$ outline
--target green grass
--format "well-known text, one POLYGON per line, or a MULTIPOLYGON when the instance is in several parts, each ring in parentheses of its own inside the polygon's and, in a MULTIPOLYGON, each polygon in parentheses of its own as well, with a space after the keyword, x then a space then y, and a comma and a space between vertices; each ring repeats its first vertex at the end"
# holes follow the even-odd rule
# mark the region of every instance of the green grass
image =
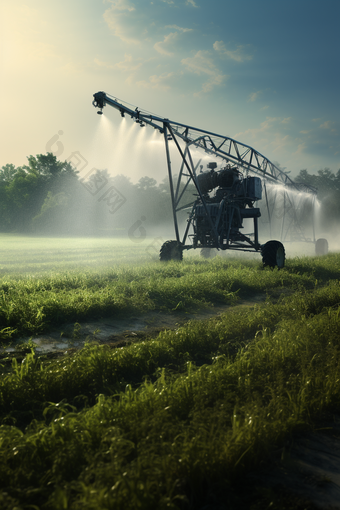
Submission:
POLYGON ((239 298, 247 298, 256 294, 282 289, 312 288, 318 281, 323 282, 338 276, 340 268, 338 255, 330 255, 325 263, 316 258, 305 258, 288 260, 286 269, 279 271, 263 270, 258 259, 222 258, 217 257, 210 261, 201 260, 197 257, 189 257, 180 263, 161 264, 145 253, 144 264, 137 263, 132 251, 137 247, 128 241, 105 239, 80 239, 73 243, 70 239, 57 239, 16 238, 10 236, 3 240, 0 288, 0 340, 5 342, 14 336, 33 335, 46 332, 63 324, 107 317, 117 317, 143 313, 152 310, 191 311, 217 304, 234 303, 239 298), (15 246, 23 246, 23 251, 18 250, 14 257, 15 246), (9 250, 7 262, 5 256, 6 246, 9 250), (56 251, 58 245, 64 248, 56 251))
POLYGON ((338 409, 340 368, 338 364, 340 329, 339 315, 340 287, 338 282, 313 293, 299 292, 279 303, 258 305, 255 309, 223 315, 220 319, 190 324, 175 331, 164 332, 156 339, 135 344, 119 349, 89 345, 78 353, 55 362, 42 362, 32 354, 19 366, 14 363, 13 373, 4 376, 1 387, 1 407, 4 411, 3 424, 0 429, 2 462, 0 476, 2 486, 15 504, 35 504, 55 508, 170 508, 195 508, 199 501, 209 505, 215 500, 238 508, 238 485, 248 471, 257 467, 269 458, 273 449, 279 448, 294 430, 307 426, 323 412, 338 409), (233 330, 238 329, 239 340, 235 342, 233 330), (257 322, 257 333, 253 334, 257 322))
POLYGON ((84 348, 56 360, 41 359, 31 351, 20 364, 14 360, 11 371, 2 374, 0 385, 0 507, 6 509, 148 509, 247 508, 259 503, 243 496, 246 474, 266 463, 295 431, 310 429, 325 412, 339 412, 340 382, 339 352, 340 348, 340 254, 331 254, 322 258, 299 258, 288 260, 284 271, 263 270, 257 260, 221 259, 206 261, 190 258, 182 263, 160 264, 152 260, 142 265, 129 264, 113 267, 61 271, 54 274, 5 275, 2 282, 3 304, 13 303, 13 310, 22 307, 10 327, 20 329, 34 323, 35 311, 42 305, 41 328, 51 324, 56 310, 61 310, 57 323, 69 309, 67 318, 87 318, 93 314, 142 312, 149 309, 194 309, 218 302, 233 303, 237 296, 243 298, 260 293, 268 294, 267 301, 253 306, 231 307, 219 317, 204 321, 192 321, 172 331, 163 331, 156 337, 118 348, 88 342, 84 348), (107 309, 104 296, 113 299, 107 309), (51 305, 54 296, 58 305, 51 305))
POLYGON ((52 272, 62 272, 82 268, 86 269, 100 267, 108 267, 122 263, 128 264, 135 263, 142 263, 152 260, 156 255, 156 249, 148 249, 152 240, 145 240, 142 246, 125 239, 113 238, 68 238, 21 236, 13 234, 0 234, 0 275, 16 275, 21 278, 24 274, 35 275, 40 275, 52 272))

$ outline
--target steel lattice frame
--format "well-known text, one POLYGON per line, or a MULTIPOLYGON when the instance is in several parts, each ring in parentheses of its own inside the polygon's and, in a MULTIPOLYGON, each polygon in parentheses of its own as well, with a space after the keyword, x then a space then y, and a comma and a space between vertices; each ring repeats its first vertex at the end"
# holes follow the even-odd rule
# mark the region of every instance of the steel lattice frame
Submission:
MULTIPOLYGON (((272 213, 268 199, 267 190, 265 184, 278 184, 284 187, 284 195, 287 199, 281 212, 282 218, 281 236, 283 239, 285 218, 289 216, 289 228, 293 231, 293 236, 298 237, 302 241, 309 241, 305 237, 303 231, 299 223, 294 205, 290 199, 288 191, 293 190, 298 193, 312 195, 314 200, 316 196, 316 189, 311 186, 294 182, 289 175, 280 169, 260 153, 251 147, 228 137, 179 123, 142 111, 137 108, 133 109, 104 92, 99 92, 94 95, 93 105, 101 110, 97 113, 102 113, 103 107, 107 104, 118 110, 123 118, 126 114, 142 126, 149 125, 164 135, 166 153, 176 239, 184 245, 190 228, 190 218, 187 225, 182 239, 180 238, 177 213, 183 209, 188 208, 191 204, 180 204, 189 183, 193 182, 204 207, 205 203, 196 181, 196 173, 199 163, 194 164, 190 148, 194 147, 202 150, 206 153, 223 160, 229 164, 236 165, 244 170, 246 174, 250 173, 259 176, 264 184, 265 196, 269 222, 272 213), (171 166, 169 142, 173 141, 181 157, 181 165, 177 180, 174 180, 171 166), (181 147, 179 140, 185 143, 185 149, 181 147), (184 188, 180 186, 186 178, 184 188)), ((212 232, 216 234, 215 229, 206 210, 207 216, 211 223, 212 232)), ((315 242, 314 225, 313 221, 313 242, 315 242)))

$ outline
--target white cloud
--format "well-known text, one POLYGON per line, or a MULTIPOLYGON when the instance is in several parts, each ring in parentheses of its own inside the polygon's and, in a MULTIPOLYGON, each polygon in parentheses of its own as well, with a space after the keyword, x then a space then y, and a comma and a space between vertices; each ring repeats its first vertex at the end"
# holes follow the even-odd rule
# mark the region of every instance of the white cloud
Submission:
POLYGON ((128 0, 105 0, 104 3, 109 3, 111 4, 111 8, 112 10, 121 11, 130 11, 130 12, 135 10, 135 8, 133 5, 129 5, 128 0))
POLYGON ((320 127, 320 128, 329 130, 334 131, 336 130, 333 128, 334 124, 334 122, 330 121, 326 121, 318 127, 320 127))
POLYGON ((165 28, 174 29, 179 31, 180 32, 184 32, 182 33, 193 31, 193 29, 180 27, 177 25, 169 25, 165 26, 165 28))
POLYGON ((113 31, 114 35, 126 43, 133 44, 139 44, 139 41, 135 39, 128 36, 124 27, 123 20, 128 13, 135 11, 135 7, 126 0, 106 0, 111 4, 110 8, 105 11, 103 17, 109 28, 113 31))
POLYGON ((264 149, 269 150, 273 153, 277 152, 282 149, 291 144, 292 142, 290 135, 284 134, 279 126, 284 119, 277 117, 267 117, 266 120, 261 123, 259 128, 249 129, 235 135, 235 139, 243 141, 250 144, 249 140, 255 140, 253 145, 256 150, 260 150, 260 152, 264 149))
POLYGON ((209 52, 203 51, 198 51, 195 56, 180 60, 183 66, 184 65, 188 71, 189 71, 200 76, 208 76, 208 81, 204 82, 202 86, 202 92, 210 92, 214 87, 222 84, 227 77, 227 75, 223 75, 219 69, 215 65, 212 58, 209 57, 209 52))
POLYGON ((253 56, 249 54, 245 54, 246 46, 242 45, 236 46, 238 47, 234 50, 227 49, 223 41, 216 41, 213 45, 214 50, 221 55, 225 56, 229 58, 238 62, 243 62, 247 60, 251 60, 253 56))
POLYGON ((299 155, 304 153, 307 147, 306 143, 302 142, 304 143, 299 143, 297 149, 292 155, 293 156, 299 155))
POLYGON ((223 42, 224 41, 215 41, 215 43, 213 45, 214 50, 220 53, 222 53, 226 52, 226 48, 223 42))
POLYGON ((163 41, 156 42, 154 45, 154 49, 162 55, 173 56, 173 53, 167 48, 170 46, 178 39, 179 35, 179 33, 186 33, 192 31, 192 29, 180 27, 177 25, 169 25, 164 28, 170 28, 178 31, 176 32, 172 32, 165 36, 163 41))
POLYGON ((124 59, 124 61, 116 63, 117 64, 111 64, 107 62, 101 61, 100 60, 96 58, 94 61, 97 66, 103 67, 107 69, 118 69, 125 72, 134 72, 138 70, 142 65, 144 63, 140 62, 136 62, 131 55, 127 54, 125 54, 124 59))
POLYGON ((198 7, 196 4, 194 0, 187 0, 186 3, 186 5, 190 5, 195 8, 199 8, 198 7))
POLYGON ((162 75, 156 76, 158 75, 153 75, 149 77, 149 81, 143 80, 137 82, 136 84, 137 86, 149 89, 157 89, 165 91, 170 89, 171 87, 170 83, 175 76, 175 72, 172 72, 168 73, 163 73, 162 75))
POLYGON ((125 78, 125 83, 132 84, 135 80, 136 73, 141 70, 142 67, 148 60, 143 61, 134 59, 131 54, 125 54, 123 61, 116 63, 112 64, 108 62, 102 61, 98 59, 94 59, 94 63, 98 66, 102 68, 106 69, 110 71, 115 70, 121 71, 121 72, 129 75, 125 78))
POLYGON ((171 45, 177 38, 178 37, 178 33, 176 31, 165 36, 163 41, 155 43, 154 47, 156 51, 163 55, 172 56, 173 56, 173 53, 167 50, 167 46, 171 45))
POLYGON ((111 64, 107 62, 102 61, 96 58, 95 57, 94 62, 97 66, 102 67, 108 69, 114 69, 114 64, 111 64))
POLYGON ((263 91, 259 91, 251 93, 248 97, 248 102, 252 102, 256 101, 259 96, 262 92, 263 91))
POLYGON ((116 68, 121 70, 127 72, 137 71, 142 66, 142 62, 140 62, 136 63, 132 56, 127 54, 124 55, 125 60, 116 64, 115 65, 116 68))
POLYGON ((278 124, 281 120, 280 118, 276 117, 266 117, 266 120, 261 123, 259 128, 249 129, 243 132, 236 135, 236 136, 248 134, 252 136, 253 137, 260 133, 267 132, 265 131, 270 131, 273 127, 274 124, 278 124))

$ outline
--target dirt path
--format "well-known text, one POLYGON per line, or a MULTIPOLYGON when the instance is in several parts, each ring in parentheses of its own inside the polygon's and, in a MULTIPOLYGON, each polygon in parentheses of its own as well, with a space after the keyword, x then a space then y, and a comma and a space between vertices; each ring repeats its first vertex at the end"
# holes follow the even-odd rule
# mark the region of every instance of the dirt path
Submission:
POLYGON ((182 311, 169 312, 153 311, 141 315, 122 318, 106 318, 102 320, 77 323, 69 323, 55 329, 48 333, 31 337, 21 338, 15 341, 9 346, 0 349, 0 361, 11 363, 11 358, 15 357, 18 361, 25 356, 25 352, 30 352, 29 339, 34 344, 36 355, 52 357, 57 357, 68 353, 72 350, 82 348, 87 340, 94 340, 99 343, 104 343, 119 347, 140 339, 156 337, 161 331, 175 329, 192 320, 204 320, 221 315, 229 310, 236 310, 247 307, 251 307, 258 303, 265 302, 266 296, 262 293, 247 300, 240 300, 237 304, 232 306, 227 304, 213 306, 194 312, 187 313, 182 311))
MULTIPOLYGON (((276 453, 270 466, 255 474, 249 475, 249 482, 259 487, 268 488, 292 497, 292 507, 304 509, 320 508, 324 510, 340 510, 340 415, 322 424, 317 431, 306 436, 295 436, 293 441, 283 449, 276 453)), ((151 312, 138 316, 118 319, 110 318, 99 321, 83 322, 78 325, 67 324, 47 334, 36 336, 31 339, 36 348, 36 354, 51 357, 57 357, 82 347, 87 339, 91 339, 114 346, 121 346, 141 339, 156 337, 161 330, 178 328, 191 320, 204 320, 221 315, 229 310, 236 310, 264 302, 266 297, 263 293, 248 300, 241 300, 235 306, 225 305, 215 306, 195 313, 175 312, 171 313, 161 312, 151 312)), ((28 337, 13 343, 11 347, 0 351, 0 360, 10 366, 12 356, 19 360, 24 357, 26 350, 21 348, 27 342, 28 337)))
MULTIPOLYGON (((205 320, 222 314, 231 309, 230 305, 222 305, 201 310, 197 313, 175 312, 170 313, 164 312, 154 311, 138 316, 133 316, 125 318, 106 318, 102 320, 86 322, 82 322, 78 324, 67 324, 52 331, 48 334, 39 335, 35 337, 30 337, 36 348, 37 354, 49 353, 66 350, 70 348, 81 348, 87 339, 93 339, 100 343, 120 344, 129 343, 137 339, 151 337, 155 337, 163 330, 175 329, 192 320, 205 320)), ((249 301, 243 301, 232 307, 234 310, 246 306, 252 306, 257 302, 261 302, 265 300, 265 296, 260 296, 249 301)), ((19 345, 28 341, 28 338, 17 340, 10 348, 13 352, 19 345)))

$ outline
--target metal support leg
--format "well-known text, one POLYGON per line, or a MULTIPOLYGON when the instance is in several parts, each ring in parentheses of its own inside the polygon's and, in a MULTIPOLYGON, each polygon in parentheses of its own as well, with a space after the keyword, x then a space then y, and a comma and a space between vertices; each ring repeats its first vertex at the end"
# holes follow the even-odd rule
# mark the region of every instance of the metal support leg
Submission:
POLYGON ((166 153, 168 170, 170 190, 172 206, 173 215, 175 231, 176 239, 178 243, 180 243, 180 239, 176 211, 176 205, 174 191, 172 173, 171 167, 170 150, 169 152, 168 133, 167 126, 168 125, 164 124, 164 137, 166 149, 166 153))

